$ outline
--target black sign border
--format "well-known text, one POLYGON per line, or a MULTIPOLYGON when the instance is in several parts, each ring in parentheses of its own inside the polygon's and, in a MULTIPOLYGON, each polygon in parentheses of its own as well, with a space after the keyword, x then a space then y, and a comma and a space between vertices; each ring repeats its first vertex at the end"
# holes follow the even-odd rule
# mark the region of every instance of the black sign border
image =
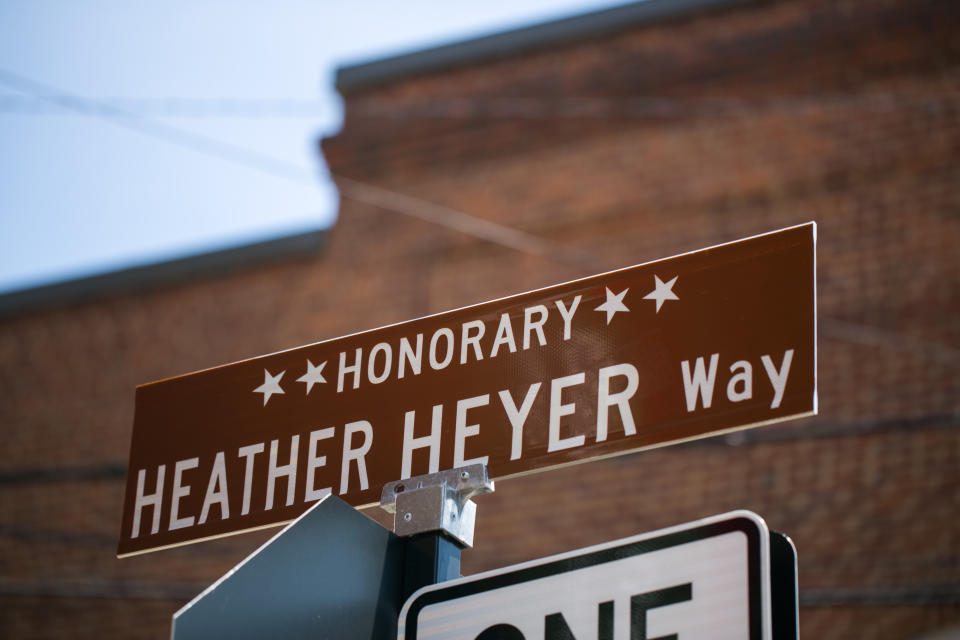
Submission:
POLYGON ((439 586, 412 596, 405 614, 404 640, 417 640, 417 621, 420 611, 429 605, 535 580, 619 560, 737 531, 744 533, 747 539, 749 619, 749 640, 762 640, 763 634, 761 540, 768 534, 762 530, 759 522, 748 516, 739 514, 723 520, 650 538, 630 541, 594 551, 546 562, 494 575, 447 586, 439 586))

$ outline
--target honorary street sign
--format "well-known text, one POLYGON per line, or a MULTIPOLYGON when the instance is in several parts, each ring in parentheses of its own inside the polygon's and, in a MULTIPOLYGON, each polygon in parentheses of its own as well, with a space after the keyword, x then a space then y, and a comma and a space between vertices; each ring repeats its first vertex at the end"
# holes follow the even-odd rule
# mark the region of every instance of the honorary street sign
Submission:
POLYGON ((411 596, 400 613, 400 640, 598 640, 662 638, 683 638, 689 640, 759 640, 772 638, 769 530, 759 516, 747 511, 736 511, 681 526, 423 588, 411 596))
POLYGON ((482 304, 248 360, 138 387, 119 552, 120 556, 290 521, 329 491, 355 506, 375 503, 385 482, 484 461, 498 479, 534 471, 808 415, 816 412, 815 287, 815 227, 812 223, 482 304))

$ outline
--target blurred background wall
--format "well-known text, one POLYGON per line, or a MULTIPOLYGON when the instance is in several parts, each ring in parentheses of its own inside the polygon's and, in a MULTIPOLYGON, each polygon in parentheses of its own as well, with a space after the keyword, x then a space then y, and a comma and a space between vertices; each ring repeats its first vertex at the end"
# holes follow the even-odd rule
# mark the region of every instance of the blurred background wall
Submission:
POLYGON ((506 481, 479 502, 476 548, 463 554, 467 574, 740 508, 752 509, 794 540, 799 554, 800 632, 804 638, 924 638, 960 626, 960 63, 960 8, 952 0, 709 2, 660 1, 342 69, 337 77, 346 112, 343 132, 320 145, 342 194, 339 222, 321 237, 180 262, 94 280, 59 288, 3 301, 0 342, 0 637, 164 637, 173 612, 275 532, 265 531, 117 561, 115 554, 136 384, 433 313, 812 220, 818 225, 819 417, 506 481))

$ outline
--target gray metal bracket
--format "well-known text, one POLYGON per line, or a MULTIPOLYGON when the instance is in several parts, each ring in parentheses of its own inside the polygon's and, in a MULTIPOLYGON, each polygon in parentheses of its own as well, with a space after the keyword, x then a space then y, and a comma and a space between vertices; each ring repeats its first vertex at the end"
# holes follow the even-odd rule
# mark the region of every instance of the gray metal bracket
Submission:
POLYGON ((476 503, 470 498, 494 491, 494 481, 489 478, 485 464, 475 464, 456 469, 418 476, 385 484, 382 491, 380 507, 394 514, 394 532, 401 536, 410 536, 422 533, 435 532, 445 533, 466 549, 473 546, 476 503))

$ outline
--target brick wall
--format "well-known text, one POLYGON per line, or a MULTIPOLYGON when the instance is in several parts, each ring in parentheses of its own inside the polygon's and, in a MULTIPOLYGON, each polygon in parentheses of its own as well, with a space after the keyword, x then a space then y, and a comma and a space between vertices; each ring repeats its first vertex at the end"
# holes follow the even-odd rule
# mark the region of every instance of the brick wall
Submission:
POLYGON ((503 482, 495 494, 480 498, 476 549, 463 554, 464 571, 471 573, 738 508, 752 508, 796 541, 800 560, 801 631, 804 638, 913 638, 960 622, 960 217, 960 10, 953 1, 785 1, 750 4, 629 29, 614 35, 382 84, 346 94, 345 130, 322 146, 334 175, 391 189, 526 232, 539 239, 523 252, 356 200, 364 191, 346 183, 340 218, 322 254, 192 284, 16 316, 0 321, 0 422, 7 443, 0 454, 0 637, 158 637, 167 634, 170 614, 272 534, 270 530, 119 561, 114 558, 135 386, 140 383, 431 313, 811 220, 818 221, 819 363, 819 417, 503 482))

